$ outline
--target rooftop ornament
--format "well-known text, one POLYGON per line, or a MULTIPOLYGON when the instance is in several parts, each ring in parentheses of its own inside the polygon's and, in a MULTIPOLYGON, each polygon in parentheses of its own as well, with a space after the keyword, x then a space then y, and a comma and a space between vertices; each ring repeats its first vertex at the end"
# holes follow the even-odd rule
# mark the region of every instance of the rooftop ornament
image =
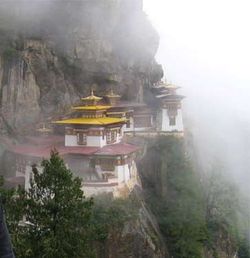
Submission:
POLYGON ((113 106, 117 104, 121 98, 121 96, 116 94, 113 92, 113 88, 111 88, 109 93, 106 95, 105 96, 108 100, 110 105, 113 106))
POLYGON ((94 92, 92 88, 91 92, 91 95, 84 98, 81 98, 82 101, 86 102, 87 105, 94 106, 103 98, 94 95, 94 92))

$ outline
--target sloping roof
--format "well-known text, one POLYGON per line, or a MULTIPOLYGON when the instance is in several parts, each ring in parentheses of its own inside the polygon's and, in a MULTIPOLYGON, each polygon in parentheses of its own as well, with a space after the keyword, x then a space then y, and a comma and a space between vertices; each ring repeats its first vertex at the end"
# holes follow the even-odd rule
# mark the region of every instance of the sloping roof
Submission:
POLYGON ((183 100, 181 99, 185 98, 185 96, 174 94, 164 94, 160 95, 158 95, 155 97, 159 99, 170 100, 183 100))
POLYGON ((140 150, 140 147, 131 144, 123 143, 108 145, 101 148, 99 147, 94 147, 80 146, 74 147, 68 146, 64 146, 63 138, 51 136, 49 137, 37 137, 36 144, 30 137, 31 141, 24 144, 8 144, 8 150, 16 154, 30 157, 39 158, 47 158, 50 156, 51 150, 56 149, 62 157, 63 156, 73 154, 77 155, 90 156, 109 156, 126 155, 140 150), (44 140, 44 144, 41 144, 43 141, 44 140), (61 138, 61 141, 57 141, 61 138), (50 138, 51 142, 48 142, 50 138))
POLYGON ((99 147, 83 147, 85 146, 79 147, 69 147, 53 145, 47 146, 32 146, 25 144, 27 145, 18 145, 14 146, 9 150, 14 153, 26 156, 38 158, 47 158, 50 156, 51 150, 56 149, 61 156, 64 156, 70 154, 89 155, 93 155, 95 152, 99 150, 99 147))
POLYGON ((22 144, 18 145, 14 145, 8 150, 16 154, 20 154, 20 155, 33 157, 40 158, 48 158, 50 155, 51 150, 55 147, 53 146, 48 147, 42 146, 33 146, 25 144, 22 144))
POLYGON ((102 99, 102 97, 95 96, 93 90, 91 90, 91 95, 84 98, 81 98, 81 100, 86 101, 98 101, 102 99))
POLYGON ((121 123, 125 123, 126 121, 126 119, 120 118, 104 117, 100 117, 102 118, 77 118, 67 119, 59 121, 52 122, 55 124, 67 124, 84 125, 107 125, 121 123))
POLYGON ((91 111, 102 110, 106 110, 112 107, 110 106, 106 106, 99 105, 95 106, 75 106, 71 108, 74 110, 82 110, 91 111))
POLYGON ((140 150, 140 147, 130 144, 124 143, 121 143, 117 144, 109 145, 99 149, 95 154, 96 155, 104 156, 115 155, 126 155, 137 151, 140 150))
POLYGON ((160 83, 154 85, 154 88, 158 88, 173 89, 178 89, 182 87, 175 85, 174 84, 161 81, 162 82, 158 82, 160 83))

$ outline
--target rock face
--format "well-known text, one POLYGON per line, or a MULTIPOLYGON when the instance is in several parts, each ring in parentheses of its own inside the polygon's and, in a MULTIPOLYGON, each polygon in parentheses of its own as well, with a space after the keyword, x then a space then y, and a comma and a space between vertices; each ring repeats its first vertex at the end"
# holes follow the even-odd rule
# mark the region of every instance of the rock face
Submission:
POLYGON ((160 233, 156 231, 154 227, 153 228, 151 213, 150 215, 144 206, 140 210, 140 217, 135 221, 127 222, 122 231, 118 231, 110 232, 105 251, 106 255, 100 253, 97 257, 104 258, 125 258, 129 257, 134 258, 167 258, 169 257, 163 243, 160 239, 160 233))
POLYGON ((107 238, 105 241, 96 245, 96 253, 98 258, 128 258, 126 257, 135 258, 170 258, 167 249, 163 240, 155 217, 146 205, 144 200, 143 193, 139 187, 136 187, 131 193, 128 199, 124 200, 121 214, 118 211, 120 210, 119 206, 114 206, 116 210, 115 221, 110 218, 111 224, 108 231, 107 238))
POLYGON ((142 9, 142 1, 121 0, 89 1, 77 0, 68 2, 56 0, 35 1, 30 6, 30 1, 24 0, 18 2, 12 0, 0 6, 0 14, 3 21, 0 28, 0 109, 4 124, 8 124, 15 132, 24 133, 35 125, 39 121, 45 120, 49 117, 59 114, 83 95, 88 94, 92 86, 100 95, 112 86, 122 95, 124 99, 128 98, 133 100, 142 101, 145 90, 162 77, 162 71, 160 66, 156 64, 154 57, 158 47, 159 37, 152 27, 142 9), (13 8, 8 8, 12 4, 13 8))

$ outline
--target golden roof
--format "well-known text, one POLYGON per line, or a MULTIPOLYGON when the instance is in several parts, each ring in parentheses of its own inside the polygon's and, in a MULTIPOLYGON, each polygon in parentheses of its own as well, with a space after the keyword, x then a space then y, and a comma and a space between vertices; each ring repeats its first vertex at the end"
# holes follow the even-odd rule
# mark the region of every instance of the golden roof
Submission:
POLYGON ((98 97, 94 95, 93 90, 91 90, 91 95, 87 97, 83 98, 81 98, 81 100, 86 101, 98 101, 102 99, 101 97, 98 97))
POLYGON ((174 84, 161 81, 155 85, 155 88, 163 87, 167 89, 177 89, 181 88, 181 87, 174 85, 174 84))
POLYGON ((79 118, 67 119, 59 121, 52 122, 55 124, 67 124, 84 125, 107 125, 119 123, 123 123, 127 121, 127 119, 120 118, 103 117, 99 118, 79 118))
POLYGON ((97 105, 99 106, 76 106, 71 108, 74 110, 82 110, 91 111, 106 110, 112 107, 110 106, 103 106, 97 105))

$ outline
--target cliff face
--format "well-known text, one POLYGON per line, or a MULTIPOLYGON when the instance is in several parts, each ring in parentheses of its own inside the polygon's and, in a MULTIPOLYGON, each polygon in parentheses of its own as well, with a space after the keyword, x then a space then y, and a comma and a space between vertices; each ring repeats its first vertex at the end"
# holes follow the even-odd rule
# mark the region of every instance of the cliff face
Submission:
POLYGON ((143 97, 143 92, 162 76, 161 67, 155 63, 154 56, 157 50, 159 38, 143 12, 141 1, 121 0, 93 1, 71 1, 67 3, 58 0, 46 1, 36 1, 41 4, 27 5, 28 0, 22 0, 19 4, 15 2, 14 8, 8 8, 7 3, 0 9, 2 22, 0 28, 1 35, 0 52, 0 107, 2 119, 2 123, 19 132, 23 132, 38 122, 61 112, 70 105, 79 99, 82 95, 87 94, 92 86, 100 95, 113 84, 122 97, 141 101, 143 97), (12 23, 8 22, 12 17, 12 23))
POLYGON ((125 258, 129 257, 134 258, 168 258, 169 256, 164 242, 160 233, 156 219, 145 204, 143 194, 140 188, 136 186, 127 199, 120 199, 109 201, 103 199, 103 195, 96 198, 95 200, 94 219, 100 223, 101 227, 107 229, 105 241, 97 242, 95 246, 96 250, 96 256, 99 258, 125 258), (107 217, 105 219, 105 213, 107 217))
POLYGON ((237 194, 233 189, 232 185, 225 179, 218 176, 200 180, 200 172, 195 170, 191 162, 184 140, 169 136, 162 136, 161 138, 148 140, 145 155, 138 165, 140 175, 144 192, 145 200, 159 223, 159 228, 169 252, 169 257, 190 258, 188 257, 201 258, 219 258, 249 257, 247 256, 236 256, 239 250, 239 237, 242 233, 239 234, 237 215, 240 211, 234 200, 237 194), (204 181, 215 182, 211 185, 204 181), (212 207, 213 212, 210 212, 212 207))

